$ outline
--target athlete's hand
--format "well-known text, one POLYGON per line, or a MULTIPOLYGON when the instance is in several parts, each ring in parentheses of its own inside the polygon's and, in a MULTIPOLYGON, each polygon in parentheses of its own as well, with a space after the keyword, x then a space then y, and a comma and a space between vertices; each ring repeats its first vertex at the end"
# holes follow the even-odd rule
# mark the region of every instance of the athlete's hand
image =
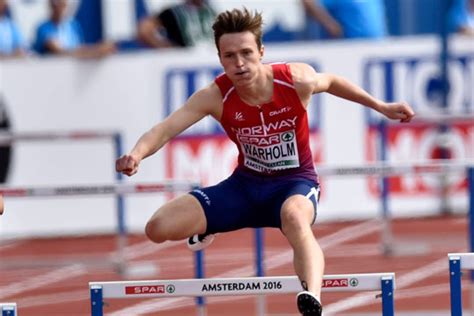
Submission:
POLYGON ((381 109, 381 112, 387 117, 391 119, 398 120, 403 123, 407 123, 410 122, 413 117, 414 117, 415 113, 411 107, 405 102, 395 102, 393 103, 385 103, 381 109))
POLYGON ((4 211, 4 204, 3 197, 4 196, 0 195, 0 215, 2 215, 4 211))
POLYGON ((116 160, 116 171, 124 174, 128 176, 131 176, 137 173, 139 164, 139 159, 131 155, 124 155, 120 157, 120 158, 116 160))

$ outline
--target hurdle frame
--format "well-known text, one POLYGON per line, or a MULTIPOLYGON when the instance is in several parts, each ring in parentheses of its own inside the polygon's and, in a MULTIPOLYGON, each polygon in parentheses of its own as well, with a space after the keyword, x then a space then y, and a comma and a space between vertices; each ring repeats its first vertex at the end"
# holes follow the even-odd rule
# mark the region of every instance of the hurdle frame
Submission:
POLYGON ((451 311, 451 316, 462 316, 462 284, 461 280, 462 276, 462 270, 474 270, 474 253, 451 253, 447 255, 449 260, 450 282, 450 289, 451 311))
MULTIPOLYGON (((449 159, 434 159, 421 161, 394 163, 383 160, 368 164, 360 165, 349 165, 341 167, 326 165, 317 166, 317 171, 320 176, 379 176, 381 181, 379 201, 380 201, 382 226, 384 226, 381 237, 382 248, 385 255, 390 255, 394 253, 393 238, 393 234, 391 225, 392 213, 390 209, 390 193, 388 180, 390 176, 403 175, 412 172, 418 174, 443 174, 456 172, 465 174, 469 182, 474 180, 470 180, 474 172, 470 171, 474 168, 474 159, 462 159, 457 160, 449 159)), ((472 191, 468 191, 468 195, 473 195, 472 191)))
MULTIPOLYGON (((115 172, 115 180, 117 184, 93 185, 73 185, 42 187, 14 187, 0 186, 0 193, 7 197, 40 197, 60 195, 65 196, 115 194, 116 216, 117 250, 119 259, 118 262, 118 272, 122 274, 125 273, 125 268, 124 250, 127 245, 127 237, 126 210, 124 200, 124 194, 137 193, 176 192, 182 192, 195 189, 201 185, 196 181, 188 181, 185 185, 182 180, 166 180, 159 183, 151 183, 124 185, 124 177, 122 173, 115 172)), ((112 141, 114 158, 119 158, 123 152, 123 141, 121 133, 116 130, 71 130, 69 131, 38 131, 16 132, 0 132, 0 145, 6 145, 18 142, 59 141, 81 141, 100 140, 104 139, 112 141)))
POLYGON ((17 304, 12 302, 7 303, 7 302, 3 303, 0 303, 0 306, 1 316, 16 316, 18 315, 17 310, 17 304))
MULTIPOLYGON (((72 130, 68 131, 39 131, 17 132, 0 132, 0 145, 7 145, 19 142, 31 142, 46 141, 50 142, 61 141, 85 141, 106 139, 112 142, 113 148, 113 155, 117 158, 121 156, 123 152, 123 142, 121 133, 116 130, 72 130)), ((123 196, 117 194, 116 198, 117 232, 119 237, 117 241, 117 248, 120 249, 124 248, 126 244, 126 239, 125 237, 127 233, 125 219, 125 208, 123 196)), ((115 180, 118 182, 122 182, 124 178, 121 173, 115 173, 115 180)))
MULTIPOLYGON (((145 298, 188 297, 219 296, 283 294, 296 293, 302 291, 301 285, 297 276, 275 276, 270 277, 224 278, 194 279, 160 280, 126 281, 90 282, 89 286, 91 307, 91 316, 104 316, 104 299, 145 298)), ((395 273, 367 273, 365 274, 354 274, 326 275, 323 279, 323 291, 332 292, 375 291, 382 291, 375 298, 382 298, 382 316, 394 316, 394 305, 395 273)), ((204 315, 201 310, 199 315, 204 315)))
MULTIPOLYGON (((58 186, 4 187, 0 187, 0 193, 7 197, 15 198, 28 197, 76 196, 109 195, 114 195, 122 200, 124 195, 150 193, 183 192, 188 190, 192 190, 199 186, 199 183, 185 180, 166 180, 158 183, 117 183, 97 185, 68 185, 58 186)), ((125 229, 118 237, 117 250, 117 260, 112 261, 117 267, 117 271, 121 274, 126 274, 126 261, 124 251, 127 244, 127 237, 125 229)), ((0 267, 3 265, 0 262, 0 267)))
MULTIPOLYGON (((458 123, 471 123, 474 118, 474 112, 467 111, 463 113, 452 113, 443 105, 443 110, 434 112, 421 112, 416 115, 409 125, 428 125, 438 129, 438 137, 440 137, 448 131, 451 124, 458 123)), ((394 251, 392 246, 393 234, 391 224, 391 211, 389 206, 390 192, 390 186, 389 175, 382 175, 379 186, 380 190, 381 211, 383 222, 385 228, 382 232, 382 237, 383 241, 382 246, 385 255, 391 255, 394 251)), ((379 122, 373 125, 378 134, 379 143, 377 147, 378 158, 384 162, 388 161, 388 153, 387 149, 388 137, 388 131, 390 127, 399 126, 403 123, 389 120, 380 116, 379 122)), ((440 207, 441 213, 449 213, 448 193, 446 188, 447 184, 446 176, 449 171, 439 172, 440 180, 443 183, 440 194, 440 207)), ((455 161, 447 157, 446 148, 441 145, 442 151, 442 156, 440 161, 455 161)), ((368 81, 363 84, 367 89, 370 84, 368 81)), ((390 95, 386 98, 391 101, 392 95, 390 95)), ((474 293, 473 295, 473 305, 474 303, 474 293)), ((470 166, 474 166, 473 162, 470 166)))

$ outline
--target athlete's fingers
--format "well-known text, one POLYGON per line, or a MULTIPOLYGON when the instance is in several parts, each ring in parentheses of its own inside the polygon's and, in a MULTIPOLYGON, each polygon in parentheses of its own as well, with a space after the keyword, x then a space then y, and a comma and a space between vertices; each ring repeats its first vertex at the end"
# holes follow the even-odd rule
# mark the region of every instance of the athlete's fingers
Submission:
POLYGON ((402 117, 401 118, 400 122, 405 123, 407 123, 411 121, 411 120, 414 116, 415 115, 412 109, 408 106, 404 106, 401 110, 400 112, 402 117))
POLYGON ((124 174, 128 176, 131 176, 137 173, 138 167, 138 163, 136 159, 133 156, 129 155, 125 155, 116 160, 116 171, 124 174))
POLYGON ((125 155, 121 157, 116 161, 116 171, 118 172, 122 172, 126 171, 131 172, 129 171, 133 170, 136 165, 136 163, 132 157, 128 155, 125 155))
POLYGON ((115 167, 117 172, 119 172, 123 171, 123 168, 125 156, 120 156, 122 157, 119 157, 116 161, 115 167))
POLYGON ((392 119, 398 120, 403 123, 405 123, 410 122, 413 117, 415 113, 414 112, 408 104, 408 103, 404 102, 400 102, 398 103, 394 103, 388 104, 388 112, 386 112, 387 117, 391 118, 392 119))
POLYGON ((136 172, 137 174, 137 168, 133 168, 135 169, 128 169, 124 170, 124 172, 123 173, 128 176, 131 176, 135 174, 136 172))

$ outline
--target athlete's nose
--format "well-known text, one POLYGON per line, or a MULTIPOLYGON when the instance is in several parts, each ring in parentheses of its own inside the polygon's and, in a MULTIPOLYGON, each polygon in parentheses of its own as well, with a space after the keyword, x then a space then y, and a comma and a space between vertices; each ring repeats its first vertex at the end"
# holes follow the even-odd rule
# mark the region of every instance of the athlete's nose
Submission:
POLYGON ((236 55, 235 63, 237 68, 243 67, 244 64, 243 59, 244 58, 242 58, 238 55, 236 55))

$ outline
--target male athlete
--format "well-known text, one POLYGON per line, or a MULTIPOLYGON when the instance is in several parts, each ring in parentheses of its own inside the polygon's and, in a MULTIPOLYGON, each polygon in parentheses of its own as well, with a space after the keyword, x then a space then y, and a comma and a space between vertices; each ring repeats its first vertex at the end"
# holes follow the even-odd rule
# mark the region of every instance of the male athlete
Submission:
POLYGON ((172 200, 160 207, 146 225, 146 234, 153 241, 159 243, 169 240, 179 240, 192 237, 189 243, 193 249, 204 248, 212 239, 212 234, 248 227, 279 227, 294 251, 294 269, 302 284, 302 291, 297 296, 297 307, 303 315, 321 315, 320 295, 324 268, 324 257, 310 226, 315 222, 319 191, 318 179, 311 158, 306 107, 315 93, 327 92, 373 109, 392 119, 409 122, 415 114, 407 103, 386 103, 373 97, 360 88, 338 76, 316 72, 311 66, 301 63, 262 64, 261 60, 264 54, 262 42, 262 18, 260 13, 234 9, 218 15, 213 26, 215 41, 219 59, 224 71, 213 83, 193 94, 181 108, 143 134, 130 153, 119 158, 116 163, 116 170, 130 176, 137 172, 141 160, 155 153, 171 139, 209 114, 220 123, 239 150, 238 166, 230 177, 216 185, 195 190, 172 200))

